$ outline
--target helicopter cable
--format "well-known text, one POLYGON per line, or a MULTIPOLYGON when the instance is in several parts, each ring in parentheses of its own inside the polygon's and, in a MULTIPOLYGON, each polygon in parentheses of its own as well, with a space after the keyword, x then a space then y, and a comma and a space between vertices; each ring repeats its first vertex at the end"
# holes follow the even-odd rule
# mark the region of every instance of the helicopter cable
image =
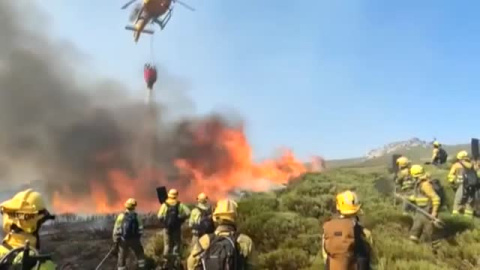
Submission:
POLYGON ((153 66, 155 61, 154 46, 154 36, 156 35, 152 35, 150 41, 150 55, 152 63, 153 66))

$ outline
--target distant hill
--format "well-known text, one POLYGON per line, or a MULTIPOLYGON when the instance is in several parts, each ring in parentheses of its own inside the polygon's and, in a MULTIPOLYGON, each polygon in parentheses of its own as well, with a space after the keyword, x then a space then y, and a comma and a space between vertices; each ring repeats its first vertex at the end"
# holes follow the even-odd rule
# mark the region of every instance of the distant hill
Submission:
POLYGON ((367 160, 368 159, 372 159, 385 156, 386 155, 391 154, 397 151, 403 151, 419 147, 426 148, 430 146, 431 145, 427 142, 418 138, 412 138, 412 139, 390 143, 379 148, 374 149, 369 151, 366 155, 367 160))
MULTIPOLYGON (((363 163, 364 166, 373 166, 383 164, 390 164, 391 158, 394 154, 401 154, 406 156, 413 162, 417 162, 422 163, 430 160, 432 153, 433 147, 415 146, 416 147, 399 148, 394 151, 382 156, 366 160, 363 163)), ((447 151, 449 160, 454 159, 457 153, 462 150, 466 150, 470 152, 470 144, 460 144, 458 145, 444 145, 443 148, 447 151)))
MULTIPOLYGON (((428 143, 417 138, 413 138, 409 140, 391 143, 381 147, 368 151, 366 156, 362 157, 333 160, 326 160, 326 168, 348 167, 369 166, 380 166, 389 165, 391 161, 391 157, 395 154, 400 154, 405 155, 413 162, 417 162, 422 163, 430 160, 432 153, 432 146, 428 143)), ((447 152, 449 156, 449 160, 455 158, 457 152, 464 150, 470 151, 471 149, 470 144, 460 144, 456 145, 443 145, 443 147, 447 152)))

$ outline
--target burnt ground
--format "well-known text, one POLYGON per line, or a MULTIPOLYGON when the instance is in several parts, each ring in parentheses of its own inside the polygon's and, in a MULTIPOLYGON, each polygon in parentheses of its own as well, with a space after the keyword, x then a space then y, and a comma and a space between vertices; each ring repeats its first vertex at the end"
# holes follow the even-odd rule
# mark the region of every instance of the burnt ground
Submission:
MULTIPOLYGON (((43 227, 40 235, 41 243, 41 252, 51 254, 55 262, 59 265, 60 269, 64 264, 69 266, 63 269, 80 270, 94 270, 113 246, 112 235, 114 216, 98 216, 80 220, 75 217, 61 220, 43 227)), ((143 215, 145 229, 142 241, 147 258, 147 269, 155 269, 161 259, 161 255, 163 251, 163 240, 161 236, 161 229, 155 216, 151 214, 147 215, 143 215)), ((105 262, 101 268, 105 270, 116 269, 117 255, 115 251, 105 262)), ((188 243, 191 235, 189 229, 184 227, 183 233, 184 239, 184 257, 186 257, 188 250, 188 243)), ((134 255, 131 251, 127 262, 128 270, 136 269, 134 255)))
MULTIPOLYGON (((113 246, 112 235, 114 216, 109 216, 99 216, 80 219, 74 216, 64 217, 57 218, 56 222, 43 227, 40 234, 42 253, 52 254, 53 259, 61 269, 62 265, 69 265, 66 269, 79 270, 94 270, 113 246)), ((160 233, 160 229, 153 214, 143 216, 145 224, 145 230, 142 242, 146 251, 151 257, 155 257, 153 253, 162 252, 159 250, 155 252, 155 242, 151 239, 156 239, 156 235, 160 233)), ((111 256, 106 260, 101 269, 109 270, 116 269, 117 254, 114 251, 111 256)), ((136 269, 135 264, 135 256, 131 253, 127 262, 128 269, 136 269)), ((152 267, 152 261, 148 264, 152 267)))
MULTIPOLYGON (((51 253, 55 262, 60 266, 68 263, 70 269, 95 269, 104 257, 109 251, 112 246, 111 231, 98 231, 94 232, 88 231, 82 231, 70 233, 66 230, 61 233, 42 237, 42 252, 51 253)), ((116 269, 117 254, 113 253, 105 262, 101 269, 116 269)), ((145 247, 150 238, 157 232, 151 229, 146 231, 143 241, 145 247)), ((133 252, 128 261, 129 269, 135 269, 133 252)))

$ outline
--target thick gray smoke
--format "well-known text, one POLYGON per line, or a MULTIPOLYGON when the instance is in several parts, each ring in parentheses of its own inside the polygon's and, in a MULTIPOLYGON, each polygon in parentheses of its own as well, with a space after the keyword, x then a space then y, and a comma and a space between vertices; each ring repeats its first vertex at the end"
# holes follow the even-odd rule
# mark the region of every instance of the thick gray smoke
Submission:
MULTIPOLYGON (((199 119, 184 119, 167 125, 162 116, 168 106, 157 107, 155 125, 147 124, 146 117, 147 109, 143 103, 120 98, 125 92, 120 82, 98 80, 98 83, 85 83, 77 75, 72 59, 79 56, 53 43, 48 37, 34 34, 20 24, 22 17, 8 1, 0 1, 0 177, 3 187, 37 179, 49 195, 66 187, 79 197, 91 193, 91 187, 87 182, 93 179, 107 190, 110 201, 117 199, 118 194, 110 188, 107 173, 111 168, 122 169, 134 177, 150 159, 150 155, 154 155, 154 164, 166 174, 166 179, 188 185, 188 179, 181 179, 173 162, 176 158, 185 158, 208 172, 214 173, 220 166, 228 169, 228 154, 216 146, 217 134, 231 122, 218 115, 199 119), (202 145, 195 141, 192 129, 198 122, 206 127, 206 139, 202 145), (118 96, 118 100, 111 99, 118 96)), ((159 82, 171 82, 168 86, 182 92, 187 84, 159 69, 159 82)), ((145 195, 154 197, 153 186, 144 185, 145 195)))

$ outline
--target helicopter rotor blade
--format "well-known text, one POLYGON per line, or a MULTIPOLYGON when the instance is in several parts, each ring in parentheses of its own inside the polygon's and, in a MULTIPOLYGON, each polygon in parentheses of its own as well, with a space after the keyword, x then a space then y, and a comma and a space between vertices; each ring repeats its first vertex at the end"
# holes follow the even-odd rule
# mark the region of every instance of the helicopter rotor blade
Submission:
POLYGON ((192 11, 196 11, 194 10, 196 9, 183 2, 178 0, 175 0, 173 1, 179 4, 192 11))
POLYGON ((121 9, 125 9, 137 0, 132 0, 128 2, 123 6, 122 5, 121 9))

